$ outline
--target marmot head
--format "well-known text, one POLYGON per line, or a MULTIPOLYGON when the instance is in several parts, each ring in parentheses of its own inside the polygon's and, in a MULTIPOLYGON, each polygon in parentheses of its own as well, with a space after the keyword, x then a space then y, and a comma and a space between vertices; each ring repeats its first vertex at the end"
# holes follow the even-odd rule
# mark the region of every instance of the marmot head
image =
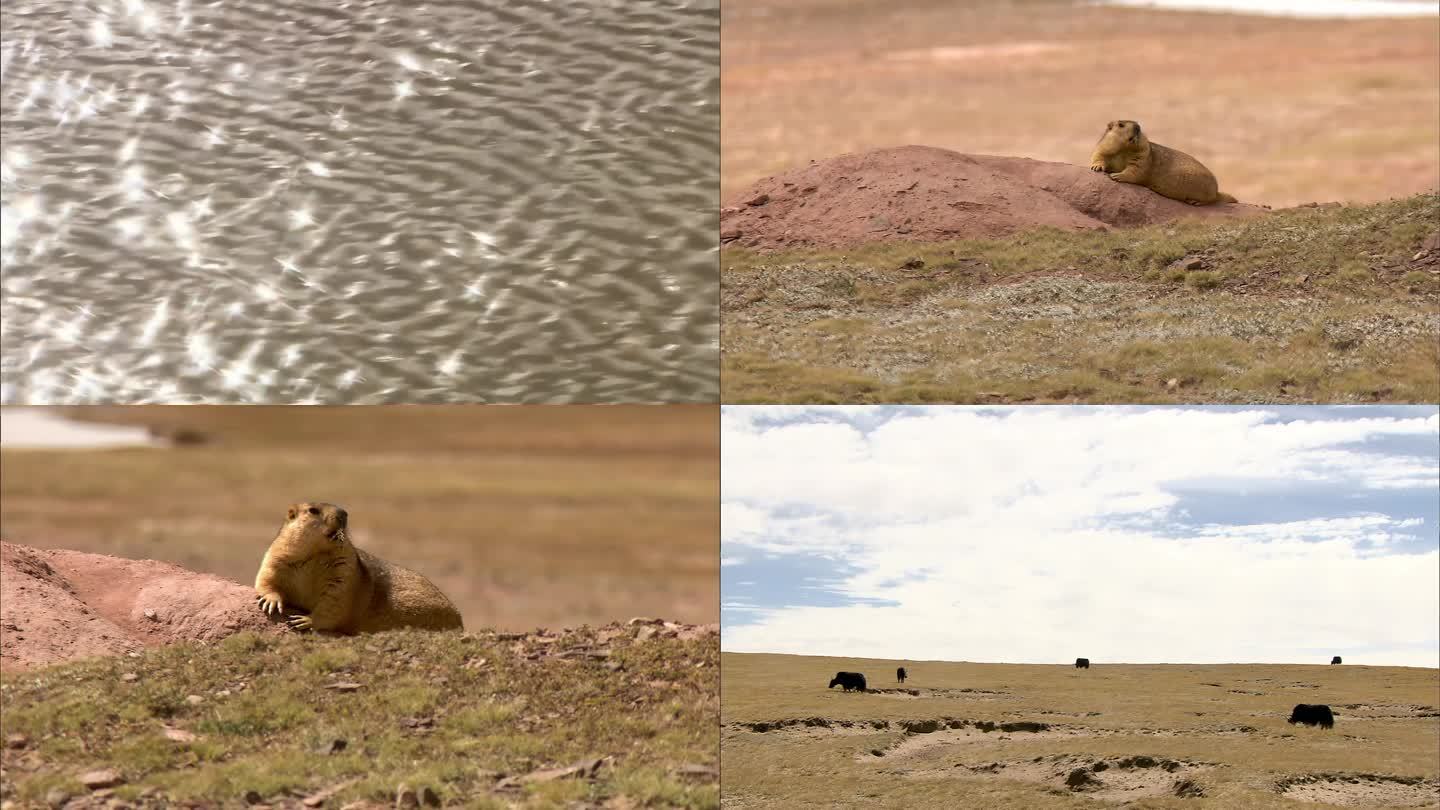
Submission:
POLYGON ((1141 127, 1138 122, 1131 120, 1117 120, 1108 122, 1106 131, 1101 141, 1109 139, 1115 144, 1129 144, 1134 145, 1139 144, 1142 134, 1141 127))
POLYGON ((346 510, 333 504, 321 502, 303 502, 291 505, 288 509, 285 528, 299 532, 308 540, 318 540, 341 544, 349 543, 347 531, 348 517, 346 510))

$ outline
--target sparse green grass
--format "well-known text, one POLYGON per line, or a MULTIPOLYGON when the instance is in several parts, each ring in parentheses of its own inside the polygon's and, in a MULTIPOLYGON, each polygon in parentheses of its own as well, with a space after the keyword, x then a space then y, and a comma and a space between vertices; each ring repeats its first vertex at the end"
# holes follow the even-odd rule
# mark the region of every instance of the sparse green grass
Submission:
POLYGON ((878 243, 851 251, 766 255, 731 250, 724 255, 723 399, 730 403, 925 402, 1428 402, 1440 396, 1440 275, 1412 264, 1412 257, 1440 220, 1440 195, 1431 194, 1366 206, 1299 209, 1236 223, 1185 222, 1124 231, 1073 233, 1043 228, 1006 239, 927 244, 878 243), (1184 257, 1199 257, 1202 267, 1186 271, 1172 265, 1184 257))
POLYGON ((358 546, 426 575, 451 597, 469 623, 520 630, 604 622, 644 614, 700 623, 718 620, 714 533, 719 462, 714 406, 309 407, 103 407, 62 409, 75 418, 150 426, 162 432, 195 431, 211 443, 177 448, 0 452, 0 537, 28 545, 168 561, 249 584, 290 502, 329 500, 347 507, 358 546))
MULTIPOLYGON (((1304 806, 1275 792, 1276 780, 1299 775, 1341 773, 1435 779, 1439 774, 1440 717, 1418 715, 1435 711, 1440 675, 1436 670, 1397 667, 1266 665, 1113 665, 1098 661, 1086 672, 1064 665, 1017 665, 730 654, 722 655, 722 741, 726 803, 739 807, 864 808, 963 807, 1010 809, 1111 807, 1111 803, 1020 775, 1036 757, 1074 756, 1078 761, 1140 756, 1210 764, 1190 775, 1206 792, 1203 798, 1177 798, 1169 790, 1153 797, 1133 796, 1128 807, 1243 810, 1304 806), (1048 724, 1045 733, 953 731, 907 734, 898 723, 940 719, 975 722, 1048 724), (902 663, 910 673, 905 685, 921 695, 844 693, 824 688, 835 671, 865 672, 871 688, 896 688, 893 671, 902 663), (1329 703, 1338 713, 1336 727, 1328 732, 1285 723, 1291 706, 1300 703, 1329 703), (743 724, 812 718, 827 722, 757 732, 743 724), (996 775, 971 770, 993 763, 1005 765, 996 775), (1379 709, 1349 709, 1346 704, 1366 704, 1379 709)), ((1154 768, 1158 783, 1172 778, 1154 768)))
POLYGON ((356 799, 392 804, 397 786, 430 787, 449 805, 555 808, 615 801, 631 807, 718 808, 718 783, 683 772, 683 764, 716 766, 718 702, 717 639, 632 641, 633 627, 602 641, 594 628, 568 631, 550 644, 447 633, 401 632, 349 638, 290 635, 278 638, 241 634, 209 648, 186 645, 150 650, 138 658, 97 659, 0 678, 0 733, 26 735, 24 748, 4 748, 5 799, 35 807, 52 788, 83 796, 78 775, 97 768, 116 768, 127 781, 115 794, 129 801, 154 788, 171 804, 195 800, 236 805, 252 789, 268 801, 307 795, 355 779, 324 806, 338 807, 356 799), (561 779, 506 788, 500 779, 609 756, 594 779, 561 779), (607 659, 559 658, 552 653, 574 648, 611 650, 607 659), (196 734, 194 741, 174 741, 163 736, 166 726, 196 734), (345 692, 324 688, 335 681, 360 683, 358 691, 345 692), (344 750, 329 752, 334 740, 345 740, 344 750))

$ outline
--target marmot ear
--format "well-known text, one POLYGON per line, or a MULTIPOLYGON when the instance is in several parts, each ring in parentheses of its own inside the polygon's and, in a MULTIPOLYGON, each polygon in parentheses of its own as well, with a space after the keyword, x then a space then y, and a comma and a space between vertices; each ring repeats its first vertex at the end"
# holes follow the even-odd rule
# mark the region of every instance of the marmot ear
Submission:
POLYGON ((1131 139, 1132 142, 1137 142, 1141 134, 1141 125, 1137 122, 1132 122, 1134 129, 1131 139))
POLYGON ((293 521, 296 517, 298 513, 296 507, 292 505, 287 512, 287 521, 293 521))

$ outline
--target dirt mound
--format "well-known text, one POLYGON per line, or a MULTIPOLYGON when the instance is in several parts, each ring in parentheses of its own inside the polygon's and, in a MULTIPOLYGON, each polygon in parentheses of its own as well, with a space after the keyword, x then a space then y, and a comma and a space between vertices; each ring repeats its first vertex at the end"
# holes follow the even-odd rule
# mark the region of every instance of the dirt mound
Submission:
POLYGON ((1078 230, 1151 225, 1188 217, 1222 218, 1264 214, 1262 207, 1237 203, 1198 207, 1168 199, 1142 187, 1116 182, 1085 167, 1023 158, 965 154, 932 147, 906 146, 836 157, 763 179, 732 200, 721 214, 721 243, 761 251, 795 248, 844 248, 871 242, 896 241, 930 242, 959 239, 1001 237, 1041 226, 1078 230))
POLYGON ((253 589, 215 576, 191 572, 166 562, 133 560, 64 550, 46 550, 0 541, 0 664, 0 671, 13 672, 79 658, 116 654, 182 641, 210 642, 246 629, 277 634, 285 631, 282 624, 267 618, 255 607, 253 589))

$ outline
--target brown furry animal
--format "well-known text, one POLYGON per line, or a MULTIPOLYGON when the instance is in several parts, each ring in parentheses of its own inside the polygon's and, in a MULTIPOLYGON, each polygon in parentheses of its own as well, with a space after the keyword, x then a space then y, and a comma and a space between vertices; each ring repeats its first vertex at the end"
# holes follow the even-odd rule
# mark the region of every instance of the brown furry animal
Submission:
POLYGON ((289 507, 285 521, 263 559, 255 583, 258 604, 264 613, 283 616, 287 610, 299 612, 286 620, 292 629, 330 631, 348 635, 408 627, 431 629, 464 629, 457 609, 440 590, 420 574, 387 562, 354 546, 348 537, 348 512, 330 503, 298 503, 289 507))
POLYGON ((1110 121, 1091 157, 1091 171, 1108 173, 1113 180, 1144 186, 1163 196, 1195 205, 1206 205, 1221 202, 1237 202, 1233 196, 1219 192, 1216 178, 1204 165, 1190 155, 1149 141, 1138 122, 1127 120, 1110 121))

